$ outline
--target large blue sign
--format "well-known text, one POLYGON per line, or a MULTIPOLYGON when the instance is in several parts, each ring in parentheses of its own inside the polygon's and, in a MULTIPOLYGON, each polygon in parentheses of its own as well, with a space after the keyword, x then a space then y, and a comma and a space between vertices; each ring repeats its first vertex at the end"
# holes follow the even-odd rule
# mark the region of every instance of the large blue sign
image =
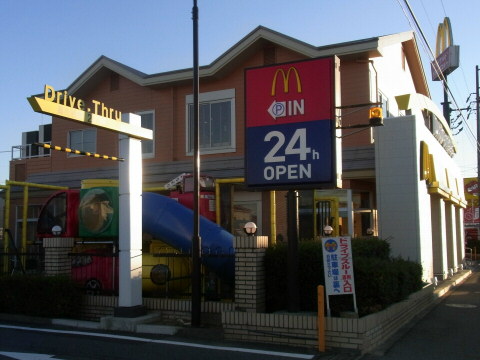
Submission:
POLYGON ((327 183, 331 182, 335 174, 332 174, 333 164, 331 128, 332 121, 314 121, 302 123, 284 124, 273 126, 252 127, 247 129, 247 147, 252 150, 247 152, 246 159, 246 166, 249 170, 247 179, 247 183, 259 186, 299 184, 304 185, 310 184, 327 183))

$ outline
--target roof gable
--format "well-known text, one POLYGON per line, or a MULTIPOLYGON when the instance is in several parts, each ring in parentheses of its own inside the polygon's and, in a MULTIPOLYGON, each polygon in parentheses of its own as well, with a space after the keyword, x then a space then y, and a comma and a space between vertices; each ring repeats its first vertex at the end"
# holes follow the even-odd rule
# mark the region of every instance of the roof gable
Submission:
MULTIPOLYGON (((382 56, 382 47, 394 43, 405 43, 406 54, 414 77, 415 86, 419 89, 418 93, 429 94, 425 76, 419 55, 413 32, 407 32, 317 47, 285 35, 265 27, 259 26, 222 54, 210 64, 200 68, 199 75, 202 78, 221 76, 222 73, 233 67, 237 63, 253 52, 257 50, 266 43, 272 43, 303 55, 308 58, 312 58, 336 55, 341 58, 356 57, 370 58, 382 56)), ((96 86, 104 77, 114 72, 142 86, 155 87, 167 86, 171 84, 191 81, 193 73, 192 68, 159 73, 149 75, 120 63, 105 56, 101 56, 76 79, 68 88, 69 93, 77 93, 81 94, 96 86)))

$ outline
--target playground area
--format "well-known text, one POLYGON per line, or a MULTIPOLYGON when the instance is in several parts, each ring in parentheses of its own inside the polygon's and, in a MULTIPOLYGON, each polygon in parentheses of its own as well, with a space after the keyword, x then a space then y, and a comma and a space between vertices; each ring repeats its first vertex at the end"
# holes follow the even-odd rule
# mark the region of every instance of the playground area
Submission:
MULTIPOLYGON (((30 183, 9 182, 3 187, 5 198, 3 219, 5 224, 9 224, 3 231, 0 264, 3 274, 28 274, 53 275, 60 274, 70 276, 87 294, 100 295, 118 295, 119 285, 119 222, 118 183, 113 180, 88 180, 82 182, 82 189, 70 189, 30 183), (63 259, 49 254, 46 243, 53 240, 65 247, 63 259), (10 213, 14 204, 16 210, 15 217, 10 213), (16 231, 12 232, 12 217, 14 217, 13 226, 16 231), (22 217, 17 215, 20 207, 22 217), (52 273, 52 268, 58 269, 52 273)), ((183 174, 157 192, 146 192, 142 194, 143 205, 142 228, 142 288, 144 296, 187 298, 191 297, 191 248, 193 212, 187 207, 192 204, 189 192, 190 175, 183 174)), ((213 222, 215 218, 214 181, 208 177, 202 177, 201 231, 202 241, 202 292, 205 299, 216 300, 233 298, 234 257, 233 235, 213 222)))

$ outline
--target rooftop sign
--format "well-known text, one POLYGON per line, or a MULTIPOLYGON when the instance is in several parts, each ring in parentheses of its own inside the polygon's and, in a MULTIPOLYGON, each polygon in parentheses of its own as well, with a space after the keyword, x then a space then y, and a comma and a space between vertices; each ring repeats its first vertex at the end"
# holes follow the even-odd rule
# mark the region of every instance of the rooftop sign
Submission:
POLYGON ((436 59, 431 63, 432 77, 433 82, 442 80, 442 73, 445 77, 459 67, 459 46, 453 44, 453 36, 451 24, 449 18, 445 17, 443 22, 438 25, 436 44, 436 59))
POLYGON ((110 108, 100 101, 94 100, 89 104, 83 100, 70 95, 65 91, 56 91, 51 85, 45 85, 44 90, 44 98, 40 98, 34 96, 27 98, 34 111, 70 120, 75 121, 121 133, 141 140, 153 140, 153 134, 152 130, 136 126, 121 121, 121 112, 117 110, 110 108))

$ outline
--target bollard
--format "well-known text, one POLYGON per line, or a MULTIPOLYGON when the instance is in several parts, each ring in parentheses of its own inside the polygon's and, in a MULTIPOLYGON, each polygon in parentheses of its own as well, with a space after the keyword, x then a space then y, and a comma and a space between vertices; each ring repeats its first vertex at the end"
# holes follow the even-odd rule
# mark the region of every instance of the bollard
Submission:
POLYGON ((321 352, 325 352, 325 325, 324 302, 324 286, 320 285, 317 288, 318 313, 317 317, 318 339, 318 350, 321 352))

